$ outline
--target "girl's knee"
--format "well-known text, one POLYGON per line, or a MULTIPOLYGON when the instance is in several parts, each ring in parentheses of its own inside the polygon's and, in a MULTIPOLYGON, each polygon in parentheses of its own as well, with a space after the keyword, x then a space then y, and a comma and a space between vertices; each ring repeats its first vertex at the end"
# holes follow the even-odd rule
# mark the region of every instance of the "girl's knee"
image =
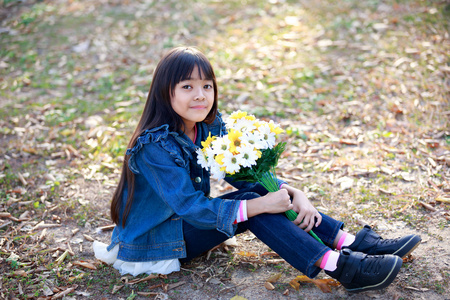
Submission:
POLYGON ((255 192, 246 192, 242 194, 241 194, 239 198, 239 200, 248 200, 258 198, 262 196, 255 192))

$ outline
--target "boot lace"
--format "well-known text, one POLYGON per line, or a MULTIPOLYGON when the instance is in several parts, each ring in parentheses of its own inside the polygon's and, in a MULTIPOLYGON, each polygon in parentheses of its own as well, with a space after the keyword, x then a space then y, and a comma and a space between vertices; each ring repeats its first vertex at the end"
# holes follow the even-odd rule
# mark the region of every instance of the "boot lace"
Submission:
POLYGON ((377 255, 374 255, 364 258, 364 262, 362 268, 363 273, 370 274, 378 274, 381 268, 381 262, 384 258, 383 256, 377 255))
POLYGON ((400 238, 397 238, 393 239, 382 239, 379 241, 380 245, 388 245, 393 244, 398 242, 400 238))

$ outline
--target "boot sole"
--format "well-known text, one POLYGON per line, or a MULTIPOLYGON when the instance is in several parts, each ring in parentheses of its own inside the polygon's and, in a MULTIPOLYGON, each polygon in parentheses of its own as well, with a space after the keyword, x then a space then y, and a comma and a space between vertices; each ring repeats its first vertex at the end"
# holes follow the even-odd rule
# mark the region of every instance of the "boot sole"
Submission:
POLYGON ((421 241, 421 237, 417 235, 413 235, 410 240, 406 243, 399 249, 394 253, 391 254, 396 255, 402 257, 400 258, 404 258, 407 256, 414 250, 418 247, 421 241), (413 244, 414 246, 408 250, 406 249, 412 245, 413 244), (406 253, 402 255, 402 251, 406 251, 406 253))
POLYGON ((377 290, 382 289, 388 286, 393 282, 401 268, 402 264, 402 259, 397 256, 393 256, 397 259, 395 263, 392 267, 390 271, 383 281, 379 283, 374 285, 357 288, 351 289, 346 289, 348 292, 353 293, 358 293, 370 290, 377 290))

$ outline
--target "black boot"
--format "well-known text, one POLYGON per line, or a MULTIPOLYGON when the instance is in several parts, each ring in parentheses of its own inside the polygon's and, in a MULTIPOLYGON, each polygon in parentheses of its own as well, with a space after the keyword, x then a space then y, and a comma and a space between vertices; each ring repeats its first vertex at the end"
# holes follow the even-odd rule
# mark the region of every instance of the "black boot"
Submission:
POLYGON ((393 255, 369 255, 359 252, 354 252, 349 249, 343 249, 337 263, 337 269, 334 271, 325 271, 326 274, 339 281, 348 292, 360 292, 370 290, 376 290, 385 288, 394 280, 399 271, 402 264, 402 260, 400 257, 393 255))
POLYGON ((356 234, 355 240, 352 244, 346 247, 353 251, 362 252, 368 254, 374 255, 383 254, 391 254, 396 255, 402 258, 408 255, 419 245, 421 241, 421 237, 417 235, 413 234, 405 236, 400 238, 392 239, 383 239, 376 233, 372 230, 370 226, 365 225, 363 229, 356 234))

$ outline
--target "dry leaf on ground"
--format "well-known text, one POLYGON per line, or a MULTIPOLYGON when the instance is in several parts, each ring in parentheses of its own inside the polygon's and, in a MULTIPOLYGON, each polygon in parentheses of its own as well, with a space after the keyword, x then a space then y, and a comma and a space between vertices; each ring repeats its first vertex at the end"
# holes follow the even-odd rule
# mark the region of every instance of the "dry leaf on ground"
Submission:
POLYGON ((312 279, 304 275, 300 275, 302 276, 297 276, 295 279, 291 280, 290 284, 294 289, 299 290, 300 282, 312 283, 316 285, 322 292, 327 293, 331 293, 331 286, 338 286, 341 284, 340 283, 333 279, 312 279))
POLYGON ((239 296, 235 296, 230 299, 231 300, 247 300, 249 299, 239 296))
POLYGON ((270 290, 274 290, 276 288, 271 284, 273 283, 267 282, 266 281, 264 285, 266 289, 270 290))
POLYGON ((267 279, 267 282, 269 282, 273 283, 277 281, 278 281, 282 274, 283 273, 278 273, 276 274, 275 274, 268 278, 270 279, 267 279))
POLYGON ((93 263, 86 261, 76 261, 71 264, 76 265, 77 265, 82 267, 90 269, 95 270, 97 269, 95 265, 93 263))

